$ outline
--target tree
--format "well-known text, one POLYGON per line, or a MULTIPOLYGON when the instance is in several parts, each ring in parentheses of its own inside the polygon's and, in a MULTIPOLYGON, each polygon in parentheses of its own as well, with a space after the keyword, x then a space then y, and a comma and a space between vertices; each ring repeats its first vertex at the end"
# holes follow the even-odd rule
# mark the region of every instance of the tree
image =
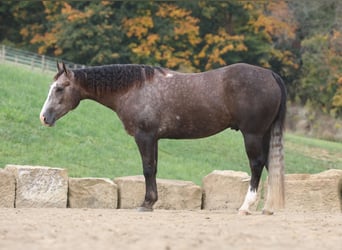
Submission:
POLYGON ((44 54, 62 57, 67 60, 88 65, 118 63, 138 63, 159 65, 183 71, 203 71, 238 62, 244 62, 269 68, 280 74, 285 80, 291 100, 299 100, 302 104, 311 103, 315 107, 337 115, 342 114, 342 74, 341 63, 342 6, 338 0, 328 0, 324 2, 317 0, 287 1, 241 1, 237 0, 218 2, 205 0, 172 2, 88 1, 11 1, 3 0, 0 6, 0 42, 14 45, 44 54))
POLYGON ((100 2, 74 2, 70 3, 64 2, 43 2, 49 25, 45 28, 45 32, 37 32, 29 42, 39 45, 38 52, 42 54, 44 53, 51 54, 55 56, 62 56, 69 60, 88 65, 100 64, 104 64, 127 61, 127 58, 123 58, 125 54, 121 45, 123 34, 120 26, 121 16, 114 13, 113 4, 109 2, 104 1, 100 2))
POLYGON ((296 38, 297 23, 296 23, 293 12, 289 9, 286 1, 282 0, 281 1, 264 3, 264 6, 250 4, 248 8, 256 10, 249 22, 249 28, 253 30, 255 34, 257 34, 262 37, 263 41, 268 45, 266 53, 262 54, 259 60, 262 64, 262 66, 271 68, 286 78, 290 78, 293 73, 299 68, 298 62, 295 54, 293 50, 293 44, 296 38))
POLYGON ((241 54, 245 53, 248 49, 244 42, 245 40, 245 35, 240 32, 242 27, 248 22, 248 15, 244 10, 243 5, 237 1, 230 1, 229 3, 223 2, 200 1, 195 9, 194 14, 200 21, 200 36, 204 38, 199 45, 197 49, 197 57, 199 68, 202 70, 208 70, 214 68, 241 61, 241 54))
POLYGON ((292 51, 292 43, 295 38, 296 22, 289 22, 287 18, 293 16, 292 12, 288 9, 285 1, 278 1, 276 6, 273 2, 259 2, 255 3, 236 1, 222 2, 200 1, 195 16, 201 20, 200 25, 200 33, 203 38, 198 55, 202 71, 233 63, 240 62, 244 62, 270 68, 288 78, 297 70, 298 64, 296 60, 296 56, 292 51))
POLYGON ((342 93, 340 79, 342 75, 342 60, 341 25, 339 17, 341 16, 341 8, 338 0, 330 0, 325 2, 317 1, 310 1, 306 0, 290 4, 296 15, 300 28, 297 34, 301 40, 301 57, 302 65, 296 89, 297 96, 302 104, 310 103, 313 106, 333 115, 342 115, 341 95, 342 93))
POLYGON ((29 32, 41 32, 39 23, 41 23, 45 16, 43 7, 42 2, 17 1, 13 1, 3 0, 0 5, 0 42, 8 44, 14 44, 19 47, 24 47, 27 49, 34 50, 38 49, 34 46, 31 46, 27 38, 29 32))
POLYGON ((182 67, 186 69, 190 69, 196 65, 194 54, 194 49, 200 41, 198 24, 199 20, 191 16, 191 12, 174 4, 162 3, 157 5, 151 4, 147 9, 145 5, 143 9, 137 8, 135 17, 128 18, 124 18, 122 23, 127 36, 130 40, 129 47, 132 53, 131 60, 137 62, 142 63, 159 64, 163 66, 175 69, 182 67))

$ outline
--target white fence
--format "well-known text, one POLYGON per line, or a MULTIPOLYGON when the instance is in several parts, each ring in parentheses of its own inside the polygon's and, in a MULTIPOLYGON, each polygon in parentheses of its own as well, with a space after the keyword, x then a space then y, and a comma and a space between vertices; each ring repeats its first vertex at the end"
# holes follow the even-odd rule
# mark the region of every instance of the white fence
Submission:
MULTIPOLYGON (((56 71, 56 64, 57 60, 62 61, 62 59, 58 59, 53 57, 46 56, 23 50, 17 49, 4 45, 0 45, 1 50, 0 51, 0 62, 11 62, 17 64, 28 65, 31 69, 36 68, 40 69, 43 71, 56 71)), ((63 60, 64 63, 70 68, 76 69, 77 68, 84 68, 84 65, 77 64, 67 61, 63 60)))

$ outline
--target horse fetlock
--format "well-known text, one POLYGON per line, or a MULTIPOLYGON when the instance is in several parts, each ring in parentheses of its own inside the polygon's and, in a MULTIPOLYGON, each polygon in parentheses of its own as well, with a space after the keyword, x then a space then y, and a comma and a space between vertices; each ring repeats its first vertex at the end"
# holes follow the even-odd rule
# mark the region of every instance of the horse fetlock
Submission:
POLYGON ((252 213, 248 210, 241 210, 241 208, 238 212, 238 215, 246 216, 247 215, 251 215, 252 213))
POLYGON ((144 212, 149 211, 153 211, 153 205, 154 205, 156 201, 153 201, 145 199, 141 206, 138 209, 138 211, 144 212))
POLYGON ((138 207, 137 210, 139 212, 153 212, 153 208, 152 207, 148 207, 140 206, 142 207, 138 207))
POLYGON ((146 202, 154 204, 158 199, 158 194, 155 187, 155 190, 153 187, 153 190, 150 190, 146 192, 145 201, 146 202))
POLYGON ((263 215, 272 215, 275 213, 273 211, 265 209, 263 209, 262 212, 263 215))

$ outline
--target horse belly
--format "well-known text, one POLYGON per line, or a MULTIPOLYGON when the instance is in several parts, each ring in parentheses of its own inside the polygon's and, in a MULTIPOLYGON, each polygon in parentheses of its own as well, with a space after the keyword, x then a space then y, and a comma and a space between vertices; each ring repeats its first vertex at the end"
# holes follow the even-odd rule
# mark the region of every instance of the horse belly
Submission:
POLYGON ((158 133, 160 138, 179 139, 191 139, 207 137, 213 135, 222 131, 230 126, 230 117, 221 112, 217 112, 219 110, 214 110, 210 111, 206 110, 195 110, 185 113, 183 108, 183 112, 173 113, 163 120, 160 125, 158 133), (220 115, 216 114, 220 113, 220 115))

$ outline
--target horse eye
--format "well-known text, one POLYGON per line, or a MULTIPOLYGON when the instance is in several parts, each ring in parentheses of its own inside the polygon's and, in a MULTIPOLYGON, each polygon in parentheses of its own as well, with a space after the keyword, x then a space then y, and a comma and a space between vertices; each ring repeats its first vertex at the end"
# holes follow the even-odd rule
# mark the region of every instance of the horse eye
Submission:
POLYGON ((61 92, 65 89, 63 87, 57 86, 56 88, 56 92, 61 92))

